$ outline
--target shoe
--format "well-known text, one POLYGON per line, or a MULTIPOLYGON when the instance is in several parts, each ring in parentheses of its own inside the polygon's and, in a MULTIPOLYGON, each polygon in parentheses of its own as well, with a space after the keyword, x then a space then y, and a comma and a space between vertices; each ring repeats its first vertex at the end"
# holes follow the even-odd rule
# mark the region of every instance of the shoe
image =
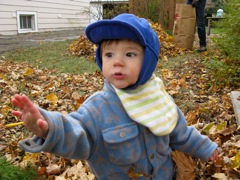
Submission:
POLYGON ((200 48, 196 51, 201 52, 207 51, 207 48, 204 46, 200 46, 200 48))

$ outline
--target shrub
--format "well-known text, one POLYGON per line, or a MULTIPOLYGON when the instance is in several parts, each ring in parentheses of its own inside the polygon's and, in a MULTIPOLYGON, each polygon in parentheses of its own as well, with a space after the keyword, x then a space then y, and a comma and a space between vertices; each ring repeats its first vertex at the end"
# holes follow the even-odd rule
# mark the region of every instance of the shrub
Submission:
POLYGON ((214 38, 213 40, 216 44, 220 51, 225 57, 218 60, 214 59, 210 61, 209 67, 213 70, 214 74, 218 81, 224 84, 235 85, 239 86, 240 82, 240 53, 239 49, 240 45, 240 14, 239 16, 240 9, 240 5, 239 0, 228 0, 224 5, 224 15, 225 19, 221 19, 223 20, 216 22, 216 26, 219 30, 219 35, 214 38))

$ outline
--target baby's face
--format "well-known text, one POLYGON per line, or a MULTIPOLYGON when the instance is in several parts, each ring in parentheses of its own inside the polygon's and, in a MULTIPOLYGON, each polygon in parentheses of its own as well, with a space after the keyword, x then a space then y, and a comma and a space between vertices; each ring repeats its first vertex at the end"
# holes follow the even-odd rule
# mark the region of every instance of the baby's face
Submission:
POLYGON ((144 56, 144 51, 143 47, 139 44, 135 42, 127 40, 119 40, 115 41, 109 42, 106 44, 102 43, 102 69, 104 77, 113 85, 117 88, 120 89, 125 88, 131 85, 135 84, 138 79, 142 65, 144 56))

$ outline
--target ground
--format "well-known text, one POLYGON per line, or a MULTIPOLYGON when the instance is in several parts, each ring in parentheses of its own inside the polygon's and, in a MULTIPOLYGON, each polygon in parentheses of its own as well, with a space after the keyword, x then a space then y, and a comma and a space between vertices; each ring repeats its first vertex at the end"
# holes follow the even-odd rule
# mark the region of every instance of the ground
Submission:
MULTIPOLYGON (((186 61, 182 64, 178 60, 179 66, 169 69, 161 69, 163 78, 166 82, 166 86, 173 96, 175 100, 180 99, 175 103, 183 104, 183 100, 189 103, 191 108, 185 113, 190 124, 196 124, 200 131, 208 135, 212 139, 219 143, 221 152, 219 160, 216 164, 205 164, 196 161, 197 168, 194 168, 193 163, 189 163, 189 169, 184 164, 184 170, 191 170, 191 173, 203 179, 212 178, 214 173, 215 176, 220 176, 226 179, 236 179, 231 177, 239 176, 239 173, 235 172, 232 166, 229 162, 238 162, 240 142, 239 130, 236 129, 236 124, 229 95, 232 89, 226 88, 218 88, 212 83, 210 75, 202 64, 203 60, 207 59, 213 45, 210 40, 210 36, 207 35, 209 51, 201 54, 194 53, 195 57, 186 56, 186 61), (211 121, 215 122, 214 126, 211 121)), ((38 104, 49 109, 56 108, 60 111, 71 111, 82 103, 82 97, 76 92, 87 92, 87 96, 94 91, 88 87, 98 88, 102 88, 102 82, 100 74, 85 74, 81 76, 75 75, 62 74, 58 76, 51 75, 51 70, 40 70, 32 67, 25 63, 17 65, 7 61, 0 61, 0 72, 4 72, 1 76, 2 80, 0 84, 1 102, 3 102, 2 113, 6 112, 8 123, 17 122, 10 114, 8 105, 11 96, 16 93, 16 87, 21 88, 25 88, 25 91, 35 97, 37 96, 38 104), (59 82, 60 86, 56 90, 55 94, 50 93, 54 82, 59 82), (79 83, 84 85, 78 87, 86 89, 70 89, 79 83), (54 105, 57 96, 64 99, 58 99, 59 106, 54 105), (64 93, 59 95, 57 93, 64 93), (47 97, 48 101, 44 98, 47 97)), ((23 138, 27 133, 22 125, 4 130, 0 134, 2 146, 0 150, 5 153, 6 157, 13 159, 18 164, 20 155, 26 161, 28 160, 35 163, 39 167, 38 173, 47 174, 49 177, 57 174, 59 178, 66 175, 71 170, 73 175, 78 174, 75 168, 84 166, 80 168, 89 179, 93 178, 85 164, 77 164, 84 162, 78 161, 70 161, 63 158, 47 154, 23 154, 24 152, 17 147, 17 142, 23 138)), ((11 36, 0 36, 0 54, 4 52, 22 47, 33 46, 46 42, 53 41, 62 41, 68 39, 77 39, 79 35, 83 33, 83 29, 74 31, 65 31, 28 34, 23 34, 11 36)), ((198 48, 198 40, 197 34, 194 43, 194 49, 198 48)), ((185 162, 181 156, 179 156, 180 162, 185 162)), ((80 177, 83 177, 82 172, 79 171, 80 177)), ((239 164, 235 165, 239 168, 239 164)))
POLYGON ((82 29, 76 29, 74 30, 54 31, 49 32, 33 33, 22 34, 12 35, 0 35, 0 54, 4 53, 5 52, 19 48, 33 46, 39 45, 39 43, 49 42, 52 41, 52 42, 57 41, 63 41, 69 39, 76 39, 85 31, 82 29))
MULTIPOLYGON (((39 45, 39 43, 50 42, 59 41, 63 41, 69 39, 76 39, 78 38, 80 34, 84 33, 84 29, 77 29, 73 30, 55 31, 44 32, 38 33, 31 33, 12 35, 0 35, 0 54, 4 53, 5 52, 19 48, 39 45)), ((198 41, 197 34, 195 34, 194 48, 198 48, 198 41)), ((211 46, 210 40, 209 40, 211 36, 207 36, 207 41, 209 46, 210 45, 211 46)))

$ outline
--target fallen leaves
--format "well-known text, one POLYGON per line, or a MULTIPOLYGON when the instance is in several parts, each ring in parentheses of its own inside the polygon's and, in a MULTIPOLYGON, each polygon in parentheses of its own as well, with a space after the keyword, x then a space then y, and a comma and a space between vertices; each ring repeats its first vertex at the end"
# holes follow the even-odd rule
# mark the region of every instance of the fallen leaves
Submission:
POLYGON ((183 63, 179 62, 175 66, 174 68, 161 70, 161 76, 165 82, 167 91, 171 94, 181 110, 183 110, 189 125, 194 125, 202 134, 206 135, 211 139, 216 142, 219 146, 218 150, 220 155, 218 161, 214 163, 210 162, 202 162, 194 158, 194 163, 198 170, 189 169, 190 165, 192 161, 185 157, 175 153, 174 159, 177 164, 178 168, 183 169, 180 174, 183 176, 178 179, 192 179, 191 172, 195 174, 195 176, 204 179, 216 177, 227 177, 227 179, 237 179, 240 177, 238 156, 239 149, 238 142, 240 137, 239 133, 239 129, 237 126, 231 102, 230 93, 233 90, 229 87, 225 87, 220 89, 214 84, 214 79, 212 79, 211 75, 203 65, 200 58, 191 58, 183 63), (184 172, 185 170, 189 172, 184 172))
POLYGON ((79 40, 77 40, 71 44, 69 48, 68 49, 69 54, 72 55, 79 56, 83 56, 90 60, 94 60, 95 59, 94 56, 96 48, 96 46, 89 41, 86 37, 85 35, 80 35, 78 39, 79 40))
POLYGON ((94 180, 95 178, 96 177, 92 174, 88 172, 90 170, 86 169, 86 165, 84 165, 80 160, 76 165, 69 168, 60 175, 58 176, 56 176, 55 180, 63 180, 67 179, 76 180, 82 179, 83 180, 94 180))
POLYGON ((46 98, 46 99, 50 101, 50 103, 54 105, 57 104, 58 100, 58 97, 53 93, 51 93, 47 95, 46 98))
POLYGON ((164 31, 159 23, 154 23, 149 20, 148 20, 151 26, 156 33, 157 33, 159 40, 161 44, 160 58, 164 59, 166 61, 168 57, 175 57, 179 55, 182 55, 189 51, 189 50, 182 48, 180 48, 174 43, 173 36, 170 35, 164 31))
MULTIPOLYGON (((178 55, 182 55, 189 51, 189 50, 177 47, 173 40, 173 37, 165 32, 162 28, 160 24, 151 22, 152 21, 148 20, 151 26, 155 31, 157 34, 161 44, 160 58, 161 58, 166 61, 168 60, 168 57, 174 57, 178 55)), ((95 59, 94 54, 95 56, 96 46, 88 40, 85 35, 80 35, 80 37, 76 41, 72 43, 68 49, 69 54, 72 55, 79 56, 83 56, 90 60, 94 60, 95 59)))
POLYGON ((173 151, 172 153, 172 157, 176 164, 177 168, 177 179, 180 180, 194 180, 195 176, 195 172, 197 169, 196 164, 194 162, 193 158, 191 156, 187 155, 182 152, 178 151, 173 151))
POLYGON ((25 129, 20 120, 10 114, 12 109, 11 100, 12 96, 17 93, 23 93, 27 95, 33 100, 35 104, 47 109, 52 110, 59 111, 65 114, 76 110, 93 92, 102 90, 103 84, 103 78, 100 72, 90 74, 86 73, 82 75, 58 74, 57 76, 53 70, 40 69, 32 67, 26 63, 21 63, 17 64, 10 61, 5 60, 0 62, 0 111, 0 153, 3 153, 7 159, 15 164, 19 164, 22 166, 26 166, 28 161, 34 164, 38 167, 38 172, 39 176, 48 177, 48 179, 71 177, 73 179, 90 179, 94 179, 94 175, 90 173, 88 168, 85 163, 80 167, 81 161, 71 162, 69 160, 45 153, 27 153, 18 148, 18 141, 33 135, 25 129), (81 169, 81 172, 77 173, 69 172, 70 168, 81 169), (61 176, 65 171, 66 171, 65 175, 61 176))
MULTIPOLYGON (((25 166, 27 162, 31 162, 38 167, 38 174, 49 179, 84 179, 94 179, 94 175, 90 173, 86 162, 80 161, 69 160, 46 153, 27 153, 21 150, 18 146, 18 141, 25 138, 33 135, 20 125, 11 127, 6 129, 6 124, 21 123, 19 120, 11 115, 11 97, 17 93, 23 93, 29 96, 33 100, 35 104, 43 108, 50 110, 58 111, 64 114, 74 111, 94 92, 102 89, 103 85, 103 78, 101 72, 96 72, 91 74, 85 73, 81 75, 67 74, 57 74, 52 70, 35 68, 26 63, 14 63, 8 60, 0 61, 0 153, 5 155, 6 158, 15 164, 19 164, 25 166)), ((229 93, 233 90, 229 87, 218 88, 211 76, 202 64, 201 57, 186 58, 185 62, 175 61, 168 57, 181 53, 171 43, 171 37, 165 34, 158 36, 169 43, 162 43, 162 47, 168 48, 162 56, 165 63, 175 63, 173 68, 163 68, 163 64, 158 63, 157 70, 165 83, 167 91, 172 95, 177 104, 185 114, 189 125, 194 125, 201 133, 206 135, 219 145, 219 160, 216 162, 203 162, 190 156, 180 153, 173 155, 181 174, 181 178, 188 179, 195 177, 200 179, 219 178, 235 179, 239 178, 239 158, 240 140, 239 127, 237 127, 229 93)), ((92 56, 95 47, 86 44, 86 49, 91 48, 86 56, 92 56)), ((84 43, 76 46, 81 49, 84 43)), ((81 41, 85 41, 85 37, 80 37, 81 41)), ((152 25, 156 28, 160 28, 157 25, 152 25)), ((75 48, 74 52, 79 52, 75 48)), ((203 56, 208 56, 208 53, 203 56)), ((159 30, 158 35, 161 31, 159 30)))

